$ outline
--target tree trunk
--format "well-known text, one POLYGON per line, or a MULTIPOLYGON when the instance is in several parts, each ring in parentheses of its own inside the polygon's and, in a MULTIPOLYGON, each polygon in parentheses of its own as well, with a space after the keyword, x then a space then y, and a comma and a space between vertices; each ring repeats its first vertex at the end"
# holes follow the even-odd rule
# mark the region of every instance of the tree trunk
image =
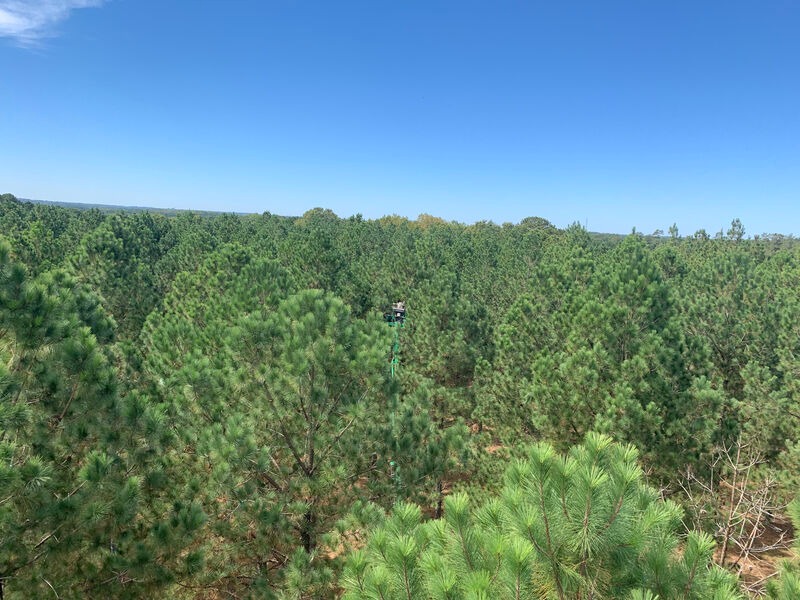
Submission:
POLYGON ((304 520, 301 532, 301 538, 304 550, 308 553, 312 552, 316 546, 316 539, 314 531, 316 521, 316 517, 313 509, 309 508, 304 515, 304 520))
POLYGON ((437 519, 441 518, 443 514, 443 485, 441 479, 437 483, 437 504, 436 508, 435 517, 437 519))

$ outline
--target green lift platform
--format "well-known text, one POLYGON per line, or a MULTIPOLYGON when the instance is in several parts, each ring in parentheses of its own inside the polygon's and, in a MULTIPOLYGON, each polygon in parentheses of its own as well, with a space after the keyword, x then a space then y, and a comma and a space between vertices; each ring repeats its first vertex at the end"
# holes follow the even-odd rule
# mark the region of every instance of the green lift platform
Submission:
POLYGON ((399 365, 400 357, 400 344, 399 329, 405 327, 406 312, 405 301, 396 301, 392 306, 390 310, 384 313, 384 319, 394 330, 394 338, 392 350, 391 367, 391 376, 394 378, 396 370, 399 365))

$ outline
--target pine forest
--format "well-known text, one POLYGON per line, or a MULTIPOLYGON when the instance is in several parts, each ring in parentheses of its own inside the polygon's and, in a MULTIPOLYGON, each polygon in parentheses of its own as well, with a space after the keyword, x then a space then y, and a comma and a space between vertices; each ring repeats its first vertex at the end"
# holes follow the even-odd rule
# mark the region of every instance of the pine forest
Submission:
POLYGON ((713 600, 800 599, 800 499, 800 285, 800 242, 791 236, 751 234, 737 218, 723 231, 632 233, 626 236, 591 233, 577 223, 561 230, 538 216, 513 224, 447 222, 435 217, 340 218, 328 209, 312 209, 301 217, 146 211, 101 211, 27 202, 5 193, 0 200, 0 599, 216 599, 478 600, 713 600))

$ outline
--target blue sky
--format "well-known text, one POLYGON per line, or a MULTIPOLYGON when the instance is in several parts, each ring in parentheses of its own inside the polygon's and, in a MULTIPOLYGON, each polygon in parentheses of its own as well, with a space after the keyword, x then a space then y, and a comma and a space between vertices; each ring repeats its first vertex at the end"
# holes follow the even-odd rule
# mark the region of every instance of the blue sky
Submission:
POLYGON ((800 3, 793 0, 573 2, 493 0, 226 0, 0 0, 0 191, 37 199, 298 215, 315 206, 333 209, 339 216, 429 213, 449 220, 511 222, 538 215, 561 227, 577 220, 596 231, 648 233, 676 222, 683 235, 704 227, 712 234, 740 217, 748 233, 800 233, 800 3))

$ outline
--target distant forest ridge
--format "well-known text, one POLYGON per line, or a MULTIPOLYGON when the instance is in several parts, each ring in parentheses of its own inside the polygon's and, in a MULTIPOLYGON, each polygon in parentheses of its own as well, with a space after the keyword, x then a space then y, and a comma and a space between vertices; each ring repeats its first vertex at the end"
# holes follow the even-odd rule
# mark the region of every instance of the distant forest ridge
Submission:
POLYGON ((85 210, 96 209, 103 213, 124 212, 130 212, 134 213, 145 212, 160 214, 167 216, 173 216, 183 212, 190 212, 202 215, 233 214, 237 214, 241 215, 254 213, 231 212, 225 211, 208 211, 189 209, 163 208, 139 206, 129 206, 85 203, 53 201, 21 198, 17 199, 22 202, 28 202, 36 204, 52 205, 70 209, 85 210))
MULTIPOLYGON (((224 214, 233 214, 243 216, 261 214, 253 212, 214 211, 191 209, 165 208, 141 206, 114 205, 44 200, 14 197, 17 201, 37 204, 58 206, 64 208, 80 210, 89 210, 96 209, 103 213, 127 212, 132 213, 141 213, 145 212, 167 216, 175 216, 182 213, 192 213, 204 216, 212 216, 224 214)), ((793 241, 797 238, 792 234, 770 233, 753 234, 754 239, 762 239, 780 241, 793 241)), ((638 232, 649 238, 666 238, 679 235, 677 225, 673 225, 673 229, 666 231, 658 229, 650 233, 638 232)), ((626 234, 588 231, 589 235, 610 239, 623 240, 626 234)), ((552 226, 547 220, 541 217, 526 217, 519 222, 523 223, 535 221, 552 226)), ((417 220, 434 220, 442 222, 448 221, 428 214, 420 214, 417 220)), ((709 234, 702 229, 694 233, 693 237, 702 237, 709 234)), ((722 238, 726 233, 721 230, 710 237, 722 238)), ((282 215, 286 218, 293 219, 300 216, 294 216, 282 215)), ((397 215, 384 215, 382 218, 397 215)), ((10 194, 3 194, 3 196, 13 196, 10 194)), ((733 220, 741 225, 738 219, 733 220)), ((408 221, 415 221, 409 217, 408 221)), ((632 232, 637 232, 634 227, 632 232)))

